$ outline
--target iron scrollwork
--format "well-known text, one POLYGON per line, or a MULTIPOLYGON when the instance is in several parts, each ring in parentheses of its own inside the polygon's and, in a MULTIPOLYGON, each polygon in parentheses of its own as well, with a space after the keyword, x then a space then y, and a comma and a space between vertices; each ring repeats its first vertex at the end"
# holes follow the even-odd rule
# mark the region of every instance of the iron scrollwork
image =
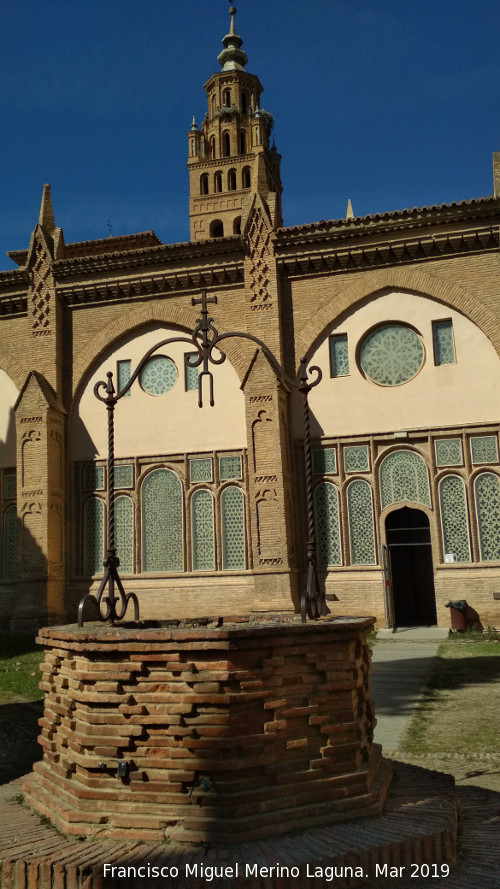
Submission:
POLYGON ((304 448, 308 538, 306 546, 307 562, 307 577, 306 588, 301 594, 301 619, 317 619, 329 612, 324 593, 319 586, 316 558, 316 543, 312 486, 312 457, 310 441, 310 422, 308 398, 310 390, 321 382, 322 372, 318 366, 307 368, 307 358, 301 358, 299 373, 295 381, 289 377, 267 345, 253 334, 239 331, 232 331, 220 334, 208 312, 207 303, 217 304, 217 296, 208 297, 204 289, 200 299, 192 298, 192 306, 201 305, 200 314, 190 336, 176 336, 161 341, 149 349, 142 358, 125 386, 118 392, 114 389, 112 372, 107 372, 107 381, 98 381, 94 387, 94 396, 105 404, 108 414, 108 455, 107 459, 108 493, 107 551, 103 564, 105 572, 96 595, 88 594, 81 599, 78 609, 78 625, 83 626, 83 610, 86 602, 91 601, 97 606, 99 620, 113 622, 124 619, 129 603, 133 604, 135 621, 139 621, 139 603, 135 593, 125 593, 118 571, 119 559, 116 553, 114 511, 114 409, 119 399, 126 395, 148 361, 157 350, 167 345, 180 342, 187 344, 198 352, 197 358, 188 357, 189 367, 202 367, 198 375, 198 406, 203 408, 203 391, 208 380, 210 406, 214 405, 213 375, 209 365, 221 365, 226 359, 226 355, 220 348, 220 343, 231 338, 245 339, 253 343, 263 352, 276 374, 278 381, 289 390, 294 387, 302 396, 304 420, 304 448), (315 374, 315 379, 308 378, 311 372, 315 374), (117 589, 119 596, 114 595, 117 589))

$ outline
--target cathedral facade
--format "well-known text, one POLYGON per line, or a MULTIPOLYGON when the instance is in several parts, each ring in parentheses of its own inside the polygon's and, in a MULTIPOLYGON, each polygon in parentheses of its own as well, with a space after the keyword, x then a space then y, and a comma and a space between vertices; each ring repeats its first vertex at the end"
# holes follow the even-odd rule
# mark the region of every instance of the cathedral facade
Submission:
POLYGON ((193 120, 188 136, 190 242, 163 245, 153 232, 69 244, 55 223, 49 186, 44 186, 39 216, 27 249, 9 253, 18 268, 0 274, 0 615, 3 630, 24 631, 39 625, 75 621, 80 598, 98 589, 103 571, 109 503, 107 410, 93 390, 110 372, 120 398, 116 403, 112 492, 115 539, 123 586, 139 598, 141 619, 298 610, 305 579, 308 509, 304 463, 304 420, 300 393, 286 381, 296 378, 301 357, 322 373, 309 395, 312 457, 312 500, 319 582, 333 615, 376 615, 379 625, 449 624, 448 601, 467 599, 483 625, 499 625, 500 571, 500 471, 498 407, 500 403, 500 155, 494 155, 494 196, 474 201, 282 227, 280 157, 271 140, 272 116, 260 106, 260 80, 249 72, 231 7, 230 28, 218 59, 220 68, 205 84, 207 111, 200 126, 193 120), (190 337, 205 306, 218 333, 241 333, 224 339, 208 379, 190 337))

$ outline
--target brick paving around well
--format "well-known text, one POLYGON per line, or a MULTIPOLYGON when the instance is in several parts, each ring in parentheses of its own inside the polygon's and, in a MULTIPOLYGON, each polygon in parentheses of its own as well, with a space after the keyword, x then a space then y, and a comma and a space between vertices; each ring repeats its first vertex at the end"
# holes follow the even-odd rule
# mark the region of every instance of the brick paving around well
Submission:
POLYGON ((500 757, 423 757, 401 765, 397 752, 391 758, 395 773, 384 815, 316 829, 263 842, 235 847, 157 845, 65 837, 20 803, 21 778, 41 752, 36 743, 37 725, 42 705, 18 703, 0 706, 0 889, 129 889, 148 889, 167 885, 179 889, 220 885, 229 889, 272 889, 302 889, 347 885, 337 876, 330 882, 306 874, 305 865, 348 867, 361 863, 372 874, 376 861, 403 866, 425 854, 426 861, 439 858, 450 844, 450 834, 455 810, 450 793, 450 780, 446 774, 455 774, 460 782, 456 789, 458 824, 457 864, 448 878, 383 879, 379 877, 350 882, 356 888, 385 889, 386 885, 403 889, 500 889, 500 757), (138 863, 145 860, 158 867, 163 860, 182 869, 186 859, 207 867, 216 864, 229 866, 235 855, 239 862, 251 861, 268 866, 278 863, 290 867, 299 862, 300 876, 287 884, 286 878, 253 880, 244 877, 210 882, 190 876, 187 883, 157 879, 103 881, 103 863, 138 863))

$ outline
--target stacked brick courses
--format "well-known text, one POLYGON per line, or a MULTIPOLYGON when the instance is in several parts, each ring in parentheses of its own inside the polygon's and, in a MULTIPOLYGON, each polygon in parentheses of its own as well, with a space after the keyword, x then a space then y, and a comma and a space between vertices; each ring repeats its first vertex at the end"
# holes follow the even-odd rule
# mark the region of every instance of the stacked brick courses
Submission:
POLYGON ((66 833, 155 841, 165 838, 182 841, 239 842, 380 812, 391 773, 372 740, 375 721, 368 686, 371 664, 365 636, 373 624, 372 618, 345 621, 328 620, 313 624, 268 622, 263 624, 227 623, 220 627, 130 629, 99 626, 54 628, 41 631, 38 641, 46 646, 42 687, 45 692, 45 711, 40 723, 43 759, 24 783, 27 801, 66 833), (118 778, 119 762, 126 763, 127 775, 118 778))

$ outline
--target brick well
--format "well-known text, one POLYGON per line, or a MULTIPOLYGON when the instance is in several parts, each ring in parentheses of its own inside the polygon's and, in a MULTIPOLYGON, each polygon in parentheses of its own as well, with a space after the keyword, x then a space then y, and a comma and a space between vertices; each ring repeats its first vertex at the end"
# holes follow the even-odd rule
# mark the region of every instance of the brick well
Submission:
POLYGON ((44 676, 45 706, 39 739, 45 753, 23 785, 26 801, 67 834, 147 841, 172 840, 196 842, 236 843, 380 813, 392 771, 372 742, 375 719, 368 684, 371 667, 366 638, 374 619, 329 619, 304 624, 272 618, 262 622, 226 620, 221 624, 150 627, 71 626, 42 629, 37 640, 45 646, 44 676), (127 774, 119 776, 119 763, 127 774))

